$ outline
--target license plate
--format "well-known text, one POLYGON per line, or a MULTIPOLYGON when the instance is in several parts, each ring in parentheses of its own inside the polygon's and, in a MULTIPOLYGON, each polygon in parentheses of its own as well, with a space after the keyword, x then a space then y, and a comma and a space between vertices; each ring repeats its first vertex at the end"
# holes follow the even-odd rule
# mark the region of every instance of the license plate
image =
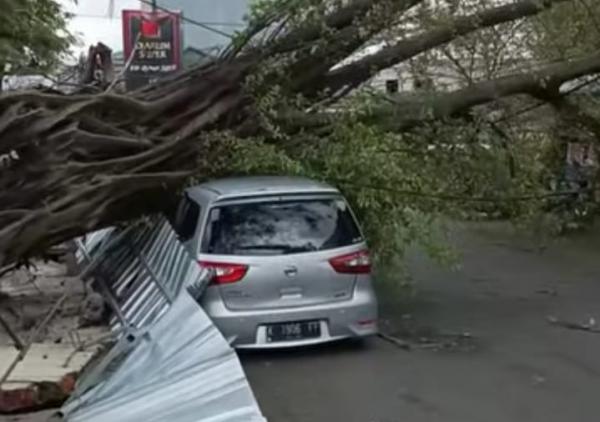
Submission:
POLYGON ((299 322, 291 322, 266 325, 266 336, 268 342, 278 342, 317 338, 321 336, 321 326, 320 321, 303 321, 299 322))

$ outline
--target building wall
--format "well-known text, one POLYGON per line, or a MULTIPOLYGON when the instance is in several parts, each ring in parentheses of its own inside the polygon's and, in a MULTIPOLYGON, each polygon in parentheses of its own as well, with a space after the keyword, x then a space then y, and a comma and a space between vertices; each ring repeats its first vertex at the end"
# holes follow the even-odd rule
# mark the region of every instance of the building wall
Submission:
MULTIPOLYGON (((251 0, 157 0, 157 4, 162 7, 172 10, 177 10, 182 12, 184 17, 201 22, 214 29, 228 34, 232 34, 237 30, 242 30, 245 26, 243 19, 248 10, 249 4, 251 0)), ((228 37, 217 33, 208 29, 183 21, 184 39, 184 48, 191 47, 204 50, 219 49, 228 45, 229 41, 228 37)))

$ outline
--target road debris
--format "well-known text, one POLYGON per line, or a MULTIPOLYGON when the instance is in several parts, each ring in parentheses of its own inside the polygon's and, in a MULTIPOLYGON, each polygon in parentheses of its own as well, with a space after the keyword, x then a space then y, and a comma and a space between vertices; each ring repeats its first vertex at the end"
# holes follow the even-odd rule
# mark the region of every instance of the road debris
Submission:
POLYGON ((549 324, 572 330, 584 331, 593 333, 600 334, 600 329, 597 325, 595 318, 590 318, 587 323, 580 323, 562 320, 554 316, 548 316, 546 319, 549 324))
POLYGON ((66 293, 59 298, 43 320, 40 323, 30 337, 29 341, 21 347, 17 355, 8 366, 0 377, 0 387, 8 378, 19 362, 23 360, 29 351, 34 341, 40 333, 49 323, 55 316, 68 296, 66 293))
POLYGON ((417 349, 438 351, 445 350, 455 350, 468 351, 474 348, 473 340, 474 341, 473 337, 469 332, 459 333, 436 334, 435 338, 427 337, 422 337, 414 339, 406 339, 381 332, 377 333, 380 338, 395 345, 401 349, 409 351, 417 349))
POLYGON ((49 408, 59 406, 64 402, 73 391, 77 374, 93 355, 91 352, 78 352, 70 361, 68 366, 64 366, 67 357, 73 352, 72 348, 65 345, 32 344, 22 360, 18 360, 20 354, 13 348, 4 346, 0 348, 0 371, 6 371, 6 364, 17 362, 15 366, 11 368, 10 375, 0 388, 0 414, 5 414, 49 408))
POLYGON ((547 378, 545 376, 538 374, 534 374, 531 379, 531 382, 533 386, 539 386, 547 382, 547 378))
POLYGON ((101 337, 106 329, 102 327, 91 327, 84 330, 78 328, 77 316, 73 309, 77 309, 84 296, 81 280, 66 277, 66 268, 61 265, 34 262, 32 266, 7 273, 0 280, 0 294, 2 303, 0 309, 0 413, 14 413, 60 406, 73 390, 77 375, 94 354, 94 348, 80 349, 79 344, 101 337))
POLYGON ((412 350, 413 347, 411 343, 402 339, 384 333, 380 331, 377 335, 378 335, 378 337, 388 342, 389 342, 402 349, 408 351, 412 350))
POLYGON ((547 289, 542 289, 536 290, 537 295, 538 294, 551 296, 555 297, 558 296, 558 291, 557 289, 549 288, 547 289))
POLYGON ((62 415, 67 422, 154 421, 200 422, 205 421, 242 422, 265 422, 236 354, 199 305, 198 300, 212 277, 212 272, 201 268, 189 255, 166 220, 156 219, 146 225, 132 226, 126 229, 109 229, 94 233, 81 242, 79 258, 89 264, 87 274, 94 276, 95 282, 112 311, 110 323, 116 341, 93 361, 79 378, 74 393, 61 409, 62 415))
POLYGON ((16 331, 12 329, 10 325, 0 313, 0 325, 9 336, 13 342, 16 349, 19 351, 23 350, 25 348, 25 344, 24 343, 20 338, 16 331))
POLYGON ((416 349, 438 351, 470 351, 476 348, 476 339, 470 332, 466 331, 457 332, 447 331, 441 331, 432 327, 419 325, 410 314, 406 314, 395 320, 382 320, 380 323, 380 331, 378 335, 381 339, 393 344, 402 349, 408 351, 416 349))

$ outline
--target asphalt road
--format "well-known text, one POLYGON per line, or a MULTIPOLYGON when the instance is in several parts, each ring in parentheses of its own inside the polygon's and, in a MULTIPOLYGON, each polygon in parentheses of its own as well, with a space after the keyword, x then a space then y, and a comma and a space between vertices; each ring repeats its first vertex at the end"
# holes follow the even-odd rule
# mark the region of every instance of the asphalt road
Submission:
MULTIPOLYGON (((474 339, 449 350, 404 350, 376 338, 363 345, 346 343, 300 350, 241 354, 241 359, 262 409, 271 422, 596 422, 600 420, 600 334, 571 330, 549 324, 545 318, 551 316, 582 323, 594 318, 600 323, 600 231, 575 239, 561 241, 540 252, 501 225, 485 225, 458 231, 455 242, 463 255, 463 268, 458 273, 442 269, 416 254, 409 262, 418 285, 418 294, 410 302, 399 302, 395 294, 385 290, 381 295, 385 331, 409 335, 413 341, 424 335, 440 341, 439 332, 471 332, 474 339)), ((0 417, 0 421, 42 422, 49 412, 17 417, 0 417)))
POLYGON ((419 256, 412 257, 411 263, 420 291, 410 304, 400 303, 390 294, 383 293, 383 317, 390 321, 385 330, 406 332, 406 325, 419 326, 418 333, 453 332, 468 332, 475 336, 462 347, 439 351, 418 349, 407 351, 375 338, 365 345, 343 344, 301 350, 243 354, 241 358, 262 409, 271 422, 433 422, 438 421, 449 422, 597 422, 600 418, 600 334, 572 330, 548 324, 547 316, 584 323, 594 317, 600 325, 600 238, 598 234, 555 243, 541 253, 527 242, 510 234, 503 225, 485 225, 456 235, 456 244, 463 254, 463 268, 458 273, 441 269, 419 256), (407 324, 403 314, 410 314, 411 318, 407 324))

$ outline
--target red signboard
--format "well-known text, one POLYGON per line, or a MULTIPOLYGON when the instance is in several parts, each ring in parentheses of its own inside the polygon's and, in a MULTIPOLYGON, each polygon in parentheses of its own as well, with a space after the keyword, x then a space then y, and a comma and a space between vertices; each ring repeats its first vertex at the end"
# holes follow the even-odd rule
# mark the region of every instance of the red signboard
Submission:
POLYGON ((151 12, 136 10, 124 10, 123 15, 124 61, 129 64, 127 71, 128 81, 136 79, 135 85, 139 85, 181 69, 181 13, 159 11, 151 12))

